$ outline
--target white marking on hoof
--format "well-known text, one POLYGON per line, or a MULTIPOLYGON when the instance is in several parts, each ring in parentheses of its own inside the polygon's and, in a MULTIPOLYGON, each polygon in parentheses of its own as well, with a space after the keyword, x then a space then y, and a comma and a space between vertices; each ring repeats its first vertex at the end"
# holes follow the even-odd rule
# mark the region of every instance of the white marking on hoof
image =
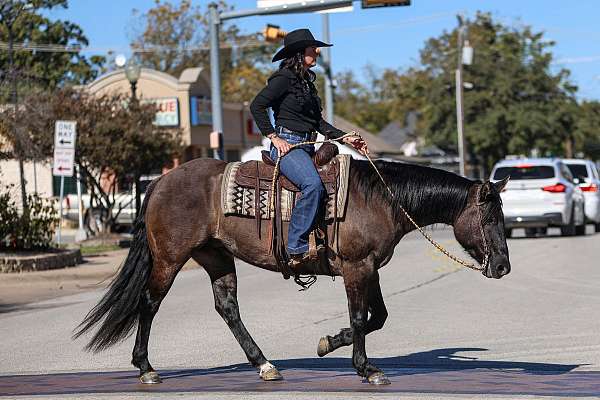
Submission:
POLYGON ((267 381, 271 381, 282 380, 283 378, 282 376, 274 365, 267 361, 267 362, 263 364, 260 366, 259 375, 262 380, 267 381))
POLYGON ((149 371, 140 376, 140 382, 143 384, 158 384, 162 382, 158 373, 154 371, 149 371))

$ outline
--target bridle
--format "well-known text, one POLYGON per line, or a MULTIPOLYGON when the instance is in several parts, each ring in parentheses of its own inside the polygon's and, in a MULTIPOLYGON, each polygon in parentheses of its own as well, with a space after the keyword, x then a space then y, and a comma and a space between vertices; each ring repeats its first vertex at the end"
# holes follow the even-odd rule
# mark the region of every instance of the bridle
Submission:
POLYGON ((480 266, 480 271, 487 271, 489 266, 490 254, 485 233, 482 214, 481 211, 481 207, 485 205, 485 202, 481 201, 480 200, 481 189, 483 188, 483 184, 478 188, 477 195, 478 200, 477 205, 477 211, 479 227, 480 232, 483 244, 484 252, 484 256, 482 264, 480 266))

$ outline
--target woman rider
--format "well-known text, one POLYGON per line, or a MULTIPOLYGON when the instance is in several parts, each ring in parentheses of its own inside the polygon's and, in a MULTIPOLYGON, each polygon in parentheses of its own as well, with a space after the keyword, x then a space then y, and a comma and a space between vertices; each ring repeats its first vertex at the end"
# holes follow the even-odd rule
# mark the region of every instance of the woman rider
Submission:
MULTIPOLYGON (((309 69, 316 66, 320 48, 333 46, 316 40, 308 29, 298 29, 288 33, 284 40, 284 47, 274 55, 272 62, 282 60, 278 70, 270 77, 266 86, 258 94, 251 104, 250 109, 260 131, 271 140, 270 155, 275 162, 279 155, 283 156, 280 162, 280 171, 284 175, 300 189, 302 193, 293 210, 288 232, 288 252, 290 256, 290 263, 294 267, 307 259, 309 250, 308 239, 324 196, 325 190, 311 158, 315 150, 314 145, 304 145, 290 150, 291 145, 303 142, 315 140, 317 131, 329 139, 339 138, 345 133, 326 122, 322 117, 321 101, 314 84, 316 74, 309 69), (275 128, 271 123, 267 111, 270 106, 273 110, 275 119, 275 128)), ((363 154, 368 152, 366 144, 360 137, 347 137, 342 140, 351 145, 363 154)))

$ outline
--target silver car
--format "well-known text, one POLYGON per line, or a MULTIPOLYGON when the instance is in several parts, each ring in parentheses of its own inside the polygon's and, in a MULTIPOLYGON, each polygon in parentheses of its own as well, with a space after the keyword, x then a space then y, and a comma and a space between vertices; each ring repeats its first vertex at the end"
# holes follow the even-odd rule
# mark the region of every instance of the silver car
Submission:
POLYGON ((537 234, 545 234, 548 227, 559 227, 563 236, 585 235, 584 197, 581 190, 575 182, 570 170, 560 159, 548 158, 531 158, 529 159, 520 159, 502 160, 494 166, 491 176, 491 181, 499 181, 510 175, 510 180, 501 194, 505 219, 506 236, 511 237, 513 228, 525 228, 525 235, 531 237, 537 234))
POLYGON ((595 225, 595 232, 600 232, 600 179, 596 165, 591 160, 577 159, 564 159, 563 161, 567 166, 571 172, 583 193, 585 201, 585 214, 587 222, 595 225))

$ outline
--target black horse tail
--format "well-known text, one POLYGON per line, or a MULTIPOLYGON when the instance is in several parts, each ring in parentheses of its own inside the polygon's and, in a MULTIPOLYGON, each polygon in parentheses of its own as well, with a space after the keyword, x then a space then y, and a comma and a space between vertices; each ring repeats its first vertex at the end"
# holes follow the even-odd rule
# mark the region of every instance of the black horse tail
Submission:
POLYGON ((140 312, 139 308, 141 297, 149 279, 152 268, 152 256, 148 245, 146 225, 144 218, 148 202, 157 181, 153 181, 147 188, 144 200, 141 207, 140 212, 135 221, 133 233, 134 237, 127 257, 116 276, 111 283, 107 292, 100 301, 86 316, 76 329, 73 339, 78 338, 102 321, 101 326, 85 348, 94 352, 99 352, 117 343, 130 335, 139 318, 140 312))

